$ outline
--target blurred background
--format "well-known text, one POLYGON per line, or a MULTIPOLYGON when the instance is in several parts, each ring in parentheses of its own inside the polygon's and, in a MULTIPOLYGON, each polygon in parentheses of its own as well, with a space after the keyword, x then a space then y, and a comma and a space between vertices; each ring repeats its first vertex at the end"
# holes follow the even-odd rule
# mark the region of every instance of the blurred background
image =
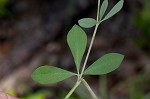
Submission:
MULTIPOLYGON (((96 18, 97 0, 0 0, 0 90, 11 94, 22 99, 62 99, 67 93, 69 91, 76 80, 75 78, 71 78, 62 82, 55 84, 41 85, 33 81, 30 76, 33 71, 36 68, 43 65, 50 65, 55 66, 69 70, 75 72, 75 65, 70 51, 66 41, 67 34, 71 27, 75 24, 77 24, 78 20, 85 17, 89 17, 96 18)), ((87 76, 85 77, 93 89, 96 94, 101 98, 106 99, 150 99, 150 27, 150 0, 126 0, 123 9, 116 15, 112 18, 102 23, 98 31, 88 63, 89 66, 92 63, 98 58, 105 54, 112 52, 120 53, 125 55, 125 58, 121 66, 115 71, 106 75, 100 77, 98 76, 87 76)), ((82 84, 77 90, 72 97, 72 99, 92 99, 90 95, 82 84)), ((93 32, 93 28, 84 30, 87 32, 89 44, 93 32)), ((109 7, 108 11, 116 4, 119 0, 109 0, 109 7)))

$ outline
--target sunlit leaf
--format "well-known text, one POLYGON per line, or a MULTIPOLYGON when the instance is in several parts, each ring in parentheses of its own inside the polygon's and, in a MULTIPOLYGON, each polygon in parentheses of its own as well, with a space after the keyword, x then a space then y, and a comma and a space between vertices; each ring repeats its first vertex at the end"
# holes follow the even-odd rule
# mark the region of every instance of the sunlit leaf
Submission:
POLYGON ((42 66, 38 68, 33 72, 31 78, 32 76, 32 79, 41 84, 55 83, 61 81, 74 75, 74 73, 64 70, 63 69, 52 66, 42 66))
POLYGON ((89 75, 99 75, 106 74, 110 72, 111 72, 119 67, 124 57, 125 56, 120 54, 114 53, 111 53, 107 54, 103 56, 100 58, 85 70, 84 74, 89 75))
POLYGON ((97 21, 95 19, 91 18, 82 18, 84 19, 80 19, 78 22, 80 26, 86 28, 90 28, 96 25, 97 21))
POLYGON ((111 10, 105 17, 103 20, 103 21, 108 19, 113 16, 122 9, 124 1, 125 0, 120 0, 111 10))
POLYGON ((79 71, 81 61, 86 48, 87 41, 87 37, 85 33, 78 25, 74 25, 70 31, 69 32, 67 36, 67 41, 70 48, 73 56, 74 58, 75 63, 78 71, 79 71))
POLYGON ((108 0, 104 0, 100 9, 100 21, 102 19, 107 9, 108 5, 108 0))

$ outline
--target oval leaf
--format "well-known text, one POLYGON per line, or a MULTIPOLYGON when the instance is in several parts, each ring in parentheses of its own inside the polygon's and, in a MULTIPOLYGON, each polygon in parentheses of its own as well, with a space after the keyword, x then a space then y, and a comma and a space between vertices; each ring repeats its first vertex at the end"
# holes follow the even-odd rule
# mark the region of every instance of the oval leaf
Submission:
POLYGON ((74 25, 70 31, 69 32, 67 36, 67 41, 73 55, 74 59, 77 69, 78 73, 79 71, 81 60, 85 51, 87 42, 87 36, 85 32, 77 25, 74 25))
POLYGON ((86 28, 90 28, 96 25, 97 21, 95 19, 91 18, 82 18, 84 19, 80 19, 78 22, 80 26, 86 28))
POLYGON ((120 54, 114 53, 109 53, 111 54, 107 54, 102 57, 95 62, 88 68, 85 70, 84 74, 93 75, 101 75, 106 74, 110 72, 111 72, 119 67, 124 57, 125 56, 120 54))
POLYGON ((113 16, 122 9, 124 1, 125 0, 120 0, 111 10, 105 17, 103 20, 103 21, 108 19, 113 16))
POLYGON ((100 9, 100 21, 102 19, 107 9, 108 5, 108 0, 104 0, 100 9))
POLYGON ((52 66, 43 66, 38 68, 32 73, 32 75, 31 76, 33 80, 41 84, 55 83, 61 81, 74 75, 74 73, 64 70, 63 69, 52 66))

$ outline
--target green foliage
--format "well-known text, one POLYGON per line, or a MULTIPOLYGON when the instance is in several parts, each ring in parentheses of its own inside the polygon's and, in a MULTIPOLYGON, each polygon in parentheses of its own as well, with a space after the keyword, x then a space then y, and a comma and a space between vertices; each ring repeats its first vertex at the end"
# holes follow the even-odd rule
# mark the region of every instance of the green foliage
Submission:
POLYGON ((30 93, 30 94, 24 97, 19 98, 21 99, 46 99, 47 94, 48 96, 52 96, 52 93, 47 90, 41 90, 39 91, 34 93, 30 93))
MULTIPOLYGON (((104 0, 101 9, 100 8, 100 4, 98 4, 97 19, 98 20, 96 20, 92 18, 85 18, 81 19, 78 21, 79 25, 85 28, 90 28, 94 26, 96 26, 95 27, 91 42, 82 68, 81 68, 80 67, 82 58, 85 52, 87 43, 87 36, 85 32, 78 25, 74 25, 67 35, 67 42, 70 48, 76 65, 77 71, 77 73, 75 74, 71 72, 55 67, 51 66, 43 66, 36 69, 32 74, 32 79, 42 84, 53 83, 55 83, 61 81, 74 75, 78 76, 77 77, 77 81, 74 86, 66 96, 65 99, 69 99, 72 94, 80 84, 82 82, 91 94, 94 99, 98 99, 98 98, 92 90, 86 81, 86 80, 83 79, 83 73, 86 75, 101 75, 109 73, 118 68, 122 61, 124 57, 123 55, 115 53, 112 53, 104 55, 103 57, 99 59, 90 66, 85 71, 85 66, 86 66, 89 55, 94 41, 97 30, 100 24, 100 23, 116 14, 116 13, 120 11, 123 5, 124 0, 120 0, 111 10, 103 19, 103 17, 105 13, 108 6, 108 1, 106 0, 104 0), (80 73, 80 68, 81 70, 81 72, 80 73), (100 9, 100 13, 99 10, 99 8, 100 9)), ((98 0, 98 3, 100 3, 100 0, 98 0)))
POLYGON ((42 66, 38 68, 32 73, 32 79, 38 82, 39 83, 43 84, 54 83, 61 81, 74 75, 75 74, 68 71, 62 69, 52 66, 42 66))
POLYGON ((87 41, 87 37, 85 33, 79 26, 76 25, 75 24, 69 32, 67 36, 67 41, 73 55, 76 66, 78 71, 79 71, 80 67, 80 64, 84 53, 86 48, 87 41))
POLYGON ((139 27, 142 33, 141 34, 142 36, 134 38, 136 37, 133 37, 133 38, 136 44, 137 43, 140 47, 149 49, 150 51, 150 42, 149 44, 150 40, 150 28, 149 30, 150 22, 150 2, 149 4, 150 0, 141 0, 141 2, 143 5, 143 9, 137 12, 136 11, 136 15, 135 13, 133 20, 134 18, 134 25, 138 27, 138 29, 139 27))
POLYGON ((105 17, 103 20, 103 21, 108 19, 115 15, 117 13, 121 10, 123 6, 124 0, 120 0, 111 10, 105 17))
POLYGON ((102 19, 107 9, 108 5, 108 0, 104 0, 101 7, 100 12, 100 21, 102 19))
POLYGON ((84 74, 89 75, 101 75, 106 74, 110 72, 111 72, 119 67, 124 57, 123 55, 115 53, 109 53, 111 54, 107 54, 100 58, 85 70, 84 74))
POLYGON ((43 93, 39 93, 37 94, 33 94, 24 98, 20 98, 23 99, 46 99, 46 97, 47 96, 43 95, 43 93))
POLYGON ((149 99, 150 97, 150 93, 148 93, 148 94, 144 96, 145 97, 141 99, 149 99))
POLYGON ((91 18, 82 18, 84 19, 80 19, 78 22, 80 26, 86 28, 90 28, 96 25, 97 21, 95 19, 91 18))
MULTIPOLYGON (((120 86, 124 85, 128 87, 129 99, 145 99, 145 94, 143 93, 147 93, 145 91, 145 87, 146 89, 148 85, 149 86, 150 79, 149 72, 147 72, 147 71, 143 69, 140 73, 131 77, 130 77, 124 81, 122 81, 122 84, 120 86)), ((147 99, 149 99, 150 97, 148 98, 147 96, 147 99)), ((146 65, 145 67, 147 67, 146 65)))
POLYGON ((2 16, 6 15, 8 11, 7 12, 6 6, 8 2, 8 0, 0 0, 0 16, 2 16))

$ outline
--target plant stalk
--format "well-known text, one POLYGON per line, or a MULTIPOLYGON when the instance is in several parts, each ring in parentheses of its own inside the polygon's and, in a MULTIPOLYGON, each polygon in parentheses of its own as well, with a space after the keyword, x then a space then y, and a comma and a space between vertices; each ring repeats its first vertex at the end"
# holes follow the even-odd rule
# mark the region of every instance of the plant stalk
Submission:
POLYGON ((100 87, 100 94, 102 98, 103 99, 108 99, 107 94, 107 75, 103 75, 99 77, 100 81, 99 79, 100 85, 99 83, 100 87))
POLYGON ((89 55, 91 51, 91 50, 95 37, 99 24, 96 24, 94 32, 92 38, 88 51, 84 62, 80 76, 81 79, 83 75, 83 71, 84 72, 87 62, 88 58, 89 58, 89 55))
POLYGON ((82 78, 81 80, 82 82, 86 87, 94 99, 98 99, 94 92, 93 91, 86 81, 82 78))
POLYGON ((82 78, 83 74, 84 71, 87 63, 88 57, 89 59, 89 54, 90 54, 93 43, 97 32, 97 30, 101 22, 99 19, 100 4, 100 0, 98 0, 98 4, 97 15, 97 23, 95 27, 94 31, 90 44, 86 57, 82 68, 81 72, 80 74, 78 70, 77 69, 78 75, 77 73, 78 79, 75 85, 74 86, 66 96, 65 99, 69 99, 72 94, 79 85, 80 85, 81 81, 82 81, 84 85, 85 85, 93 97, 95 99, 99 99, 97 97, 92 90, 86 81, 82 78))
POLYGON ((89 58, 89 54, 90 54, 93 43, 97 32, 97 30, 101 22, 101 20, 99 23, 99 18, 100 4, 100 0, 98 0, 98 4, 97 13, 97 23, 95 27, 94 31, 90 45, 85 59, 82 69, 80 76, 81 79, 86 66, 88 58, 89 58))
POLYGON ((64 99, 69 99, 72 94, 80 84, 81 82, 81 80, 78 80, 74 86, 66 96, 64 99))
POLYGON ((98 23, 100 16, 99 18, 100 14, 100 0, 98 0, 98 4, 97 13, 97 21, 98 23))

